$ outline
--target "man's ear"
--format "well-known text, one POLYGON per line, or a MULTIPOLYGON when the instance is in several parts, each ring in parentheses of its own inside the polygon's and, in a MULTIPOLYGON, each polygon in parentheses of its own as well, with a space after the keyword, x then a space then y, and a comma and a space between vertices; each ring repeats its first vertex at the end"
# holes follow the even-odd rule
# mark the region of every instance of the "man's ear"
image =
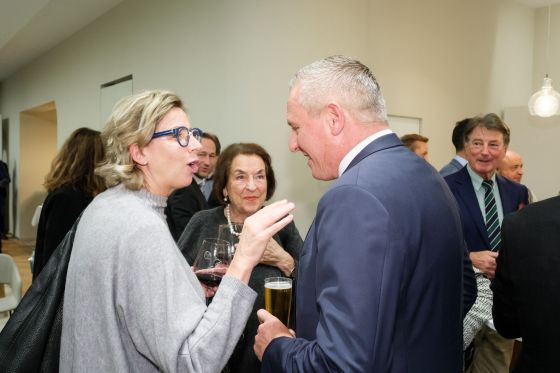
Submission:
POLYGON ((136 143, 129 145, 128 149, 134 163, 139 165, 144 166, 148 164, 148 160, 146 155, 144 153, 140 148, 137 143, 136 143))
POLYGON ((338 104, 334 103, 330 103, 326 106, 327 118, 327 122, 330 131, 333 136, 338 136, 342 131, 345 125, 345 114, 342 108, 338 104))

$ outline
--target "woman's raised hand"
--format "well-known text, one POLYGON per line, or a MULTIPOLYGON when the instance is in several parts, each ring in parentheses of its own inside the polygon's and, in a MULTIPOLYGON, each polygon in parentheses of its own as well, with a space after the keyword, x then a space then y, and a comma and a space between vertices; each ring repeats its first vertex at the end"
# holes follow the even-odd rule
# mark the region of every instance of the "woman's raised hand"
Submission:
POLYGON ((292 221, 294 216, 291 213, 295 206, 293 203, 286 200, 282 200, 268 205, 249 217, 245 219, 241 236, 233 259, 228 270, 227 274, 238 278, 247 284, 252 269, 260 262, 267 245, 272 236, 292 221))

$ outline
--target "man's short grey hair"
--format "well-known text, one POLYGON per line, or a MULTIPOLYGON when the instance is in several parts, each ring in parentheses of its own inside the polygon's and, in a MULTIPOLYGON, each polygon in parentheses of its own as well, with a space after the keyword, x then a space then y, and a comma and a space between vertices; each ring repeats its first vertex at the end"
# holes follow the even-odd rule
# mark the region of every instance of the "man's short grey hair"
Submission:
POLYGON ((338 101, 362 121, 387 121, 385 102, 379 85, 370 69, 360 62, 347 56, 335 55, 315 62, 300 69, 290 82, 290 91, 299 86, 299 103, 307 109, 311 114, 316 115, 329 101, 334 99, 338 101))

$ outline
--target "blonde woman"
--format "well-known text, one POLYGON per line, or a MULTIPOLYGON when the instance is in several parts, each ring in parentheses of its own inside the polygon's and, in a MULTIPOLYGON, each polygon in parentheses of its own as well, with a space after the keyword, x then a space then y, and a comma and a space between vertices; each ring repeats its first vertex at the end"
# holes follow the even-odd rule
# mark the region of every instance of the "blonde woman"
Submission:
POLYGON ((181 101, 174 93, 163 91, 147 91, 124 99, 115 107, 102 134, 106 148, 106 160, 97 170, 105 179, 109 188, 95 198, 84 212, 77 229, 66 282, 60 361, 60 371, 171 372, 219 372, 224 366, 242 332, 256 295, 247 285, 253 267, 257 265, 270 238, 292 220, 293 204, 283 201, 271 205, 248 219, 242 232, 239 247, 210 305, 206 306, 205 297, 215 289, 204 290, 177 247, 168 229, 163 212, 167 197, 172 191, 190 184, 198 166, 197 156, 201 131, 192 128, 181 101))

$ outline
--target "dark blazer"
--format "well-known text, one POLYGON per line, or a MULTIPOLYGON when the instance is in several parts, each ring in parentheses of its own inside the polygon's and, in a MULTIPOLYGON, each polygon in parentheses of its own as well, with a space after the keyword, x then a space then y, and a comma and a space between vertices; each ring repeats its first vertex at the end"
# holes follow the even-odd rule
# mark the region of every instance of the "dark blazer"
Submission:
POLYGON ((454 158, 449 162, 449 163, 441 168, 439 172, 442 177, 444 177, 457 172, 463 168, 464 166, 458 161, 454 158))
POLYGON ((460 217, 452 195, 440 175, 426 162, 403 146, 395 134, 379 137, 359 153, 342 176, 333 182, 319 202, 315 219, 307 235, 299 264, 296 301, 296 339, 281 337, 273 340, 264 352, 262 372, 460 372, 462 368, 462 275, 463 245, 460 217))
POLYGON ((165 210, 166 219, 171 233, 176 242, 178 240, 189 221, 196 212, 210 208, 197 183, 194 180, 189 186, 176 190, 169 196, 165 210))
MULTIPOLYGON (((466 166, 458 172, 444 177, 457 201, 461 213, 461 217, 466 244, 470 252, 477 251, 489 250, 490 246, 483 213, 480 208, 472 182, 466 166)), ((528 192, 526 187, 520 184, 496 174, 496 180, 500 194, 503 211, 504 216, 521 208, 528 204, 528 192)))
POLYGON ((523 210, 505 217, 502 229, 502 247, 497 260, 496 276, 491 286, 494 295, 493 312, 494 324, 498 332, 506 338, 523 337, 523 346, 514 370, 515 373, 528 372, 534 373, 559 371, 560 365, 560 277, 560 197, 555 197, 526 206, 523 210))

